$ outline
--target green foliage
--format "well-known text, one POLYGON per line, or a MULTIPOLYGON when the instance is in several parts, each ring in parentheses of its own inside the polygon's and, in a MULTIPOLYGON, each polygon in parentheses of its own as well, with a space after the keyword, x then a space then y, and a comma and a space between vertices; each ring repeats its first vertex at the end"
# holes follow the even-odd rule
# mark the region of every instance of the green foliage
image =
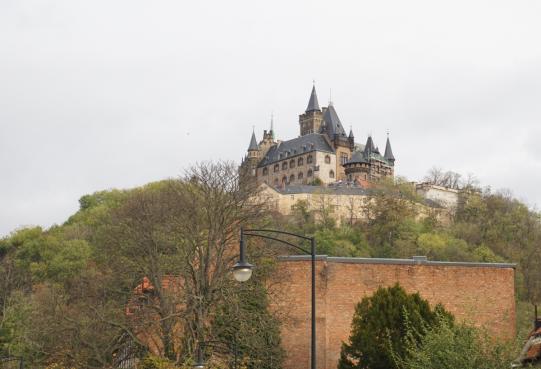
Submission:
POLYGON ((336 255, 354 257, 369 257, 371 252, 367 242, 362 233, 357 232, 353 229, 348 227, 342 227, 337 229, 331 229, 325 228, 316 231, 314 235, 316 239, 317 250, 318 254, 336 255))
POLYGON ((451 324, 448 320, 439 318, 437 324, 427 328, 421 335, 414 327, 409 328, 405 344, 407 356, 396 356, 396 364, 401 369, 508 369, 512 361, 514 346, 510 343, 503 344, 493 337, 489 337, 475 328, 461 324, 451 324))
POLYGON ((427 301, 421 298, 420 294, 407 294, 398 284, 392 287, 380 288, 370 297, 366 297, 356 306, 352 324, 352 328, 348 343, 343 343, 338 369, 390 369, 397 368, 394 357, 404 358, 407 353, 404 343, 404 339, 411 328, 420 333, 426 327, 434 326, 438 321, 438 316, 444 316, 447 321, 452 322, 452 316, 444 310, 441 306, 431 309, 427 301))
POLYGON ((213 330, 216 334, 217 339, 229 346, 228 355, 231 361, 233 345, 237 345, 240 362, 245 362, 245 369, 278 369, 282 367, 284 352, 280 345, 281 342, 278 319, 268 312, 269 301, 266 289, 264 285, 264 279, 260 278, 260 273, 248 282, 234 285, 229 296, 227 303, 223 304, 218 311, 213 323, 213 330))
POLYGON ((144 358, 139 366, 140 369, 175 369, 176 367, 173 362, 163 358, 152 355, 149 355, 144 358))

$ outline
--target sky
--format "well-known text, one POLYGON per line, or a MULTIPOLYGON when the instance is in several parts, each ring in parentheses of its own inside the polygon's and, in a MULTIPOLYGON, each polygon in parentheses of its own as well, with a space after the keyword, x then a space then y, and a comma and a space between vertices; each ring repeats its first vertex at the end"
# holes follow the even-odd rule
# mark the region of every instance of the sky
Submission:
POLYGON ((130 188, 161 179, 178 177, 193 163, 210 160, 240 160, 247 150, 253 126, 259 139, 273 112, 276 138, 289 139, 299 135, 298 116, 305 110, 314 79, 321 106, 331 99, 346 130, 352 127, 357 141, 364 142, 370 133, 381 148, 389 131, 396 161, 396 173, 413 181, 421 180, 433 166, 465 174, 473 173, 483 185, 508 190, 533 208, 541 206, 541 4, 536 0, 483 1, 385 0, 376 1, 232 0, 228 1, 52 0, 0 0, 0 237, 22 226, 60 224, 78 209, 78 200, 82 195, 113 188, 130 188))

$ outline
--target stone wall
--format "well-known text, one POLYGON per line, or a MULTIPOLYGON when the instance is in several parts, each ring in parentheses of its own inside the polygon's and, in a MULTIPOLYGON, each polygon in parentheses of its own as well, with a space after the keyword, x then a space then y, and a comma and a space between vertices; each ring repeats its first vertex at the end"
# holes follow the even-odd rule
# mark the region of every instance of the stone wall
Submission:
MULTIPOLYGON (((441 303, 461 321, 465 321, 480 327, 485 327, 499 337, 512 338, 515 334, 514 264, 460 263, 383 259, 317 257, 317 343, 318 369, 336 369, 339 356, 341 343, 349 338, 351 321, 355 306, 364 296, 369 296, 380 287, 391 286, 398 282, 409 292, 418 292, 433 305, 441 303)), ((310 355, 310 262, 308 257, 284 257, 279 266, 280 290, 273 300, 274 308, 283 316, 282 337, 287 356, 284 368, 289 369, 308 368, 310 355)))

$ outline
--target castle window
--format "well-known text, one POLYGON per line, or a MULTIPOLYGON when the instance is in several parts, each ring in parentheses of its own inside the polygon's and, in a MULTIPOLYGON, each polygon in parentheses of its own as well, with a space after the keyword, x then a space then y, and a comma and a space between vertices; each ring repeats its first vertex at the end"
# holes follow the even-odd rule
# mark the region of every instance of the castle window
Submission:
POLYGON ((278 178, 275 178, 274 181, 274 185, 277 186, 278 186, 279 182, 278 178))
POLYGON ((307 164, 311 164, 313 162, 313 158, 312 155, 308 155, 307 160, 307 164))
POLYGON ((325 162, 326 164, 330 164, 331 160, 330 156, 328 155, 326 155, 325 158, 325 162))
POLYGON ((298 157, 297 165, 299 166, 303 165, 303 161, 304 161, 302 157, 300 157, 299 159, 298 157))
POLYGON ((263 175, 268 175, 268 169, 266 166, 263 170, 263 175))
POLYGON ((274 165, 274 172, 278 172, 280 168, 279 164, 275 164, 277 165, 274 165))
POLYGON ((282 170, 286 170, 288 166, 287 162, 283 162, 282 165, 282 170))
POLYGON ((307 173, 307 177, 312 177, 313 172, 312 171, 310 168, 307 173))
POLYGON ((329 172, 329 176, 330 178, 334 178, 335 176, 335 174, 333 170, 330 170, 329 172))
POLYGON ((299 172, 297 176, 297 177, 299 180, 303 179, 303 172, 299 172))
POLYGON ((295 166, 295 161, 293 158, 289 163, 289 168, 294 168, 295 166))
POLYGON ((287 176, 283 176, 282 179, 282 184, 286 184, 287 182, 287 176))
POLYGON ((295 181, 295 176, 293 173, 290 177, 289 182, 290 180, 290 183, 295 181))
POLYGON ((348 159, 348 154, 346 153, 341 153, 341 155, 340 160, 341 164, 344 164, 348 161, 349 157, 348 159))

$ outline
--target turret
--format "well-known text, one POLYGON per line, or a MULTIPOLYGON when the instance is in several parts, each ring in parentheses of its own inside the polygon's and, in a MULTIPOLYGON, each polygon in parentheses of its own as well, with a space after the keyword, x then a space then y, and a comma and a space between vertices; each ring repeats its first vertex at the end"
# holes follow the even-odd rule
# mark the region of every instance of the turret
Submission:
POLYGON ((351 127, 350 126, 350 131, 348 136, 348 140, 350 147, 353 152, 355 144, 354 141, 354 135, 351 127))
POLYGON ((394 166, 395 158, 393 154, 389 137, 389 135, 387 135, 387 138, 385 150, 384 157, 390 164, 394 166))
POLYGON ((255 136, 255 132, 253 132, 251 138, 249 146, 247 152, 248 150, 248 158, 257 158, 259 155, 259 147, 255 136))
POLYGON ((368 138, 365 146, 364 153, 366 158, 369 159, 371 154, 375 152, 376 151, 375 146, 373 142, 373 140, 371 136, 368 136, 368 138))
POLYGON ((308 134, 315 133, 319 133, 320 129, 323 119, 323 114, 320 108, 315 87, 315 84, 312 89, 308 104, 304 114, 299 115, 300 135, 302 136, 308 134))

